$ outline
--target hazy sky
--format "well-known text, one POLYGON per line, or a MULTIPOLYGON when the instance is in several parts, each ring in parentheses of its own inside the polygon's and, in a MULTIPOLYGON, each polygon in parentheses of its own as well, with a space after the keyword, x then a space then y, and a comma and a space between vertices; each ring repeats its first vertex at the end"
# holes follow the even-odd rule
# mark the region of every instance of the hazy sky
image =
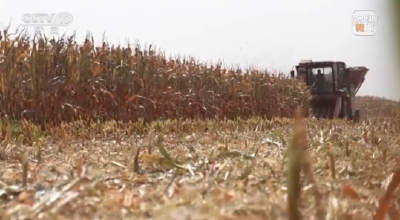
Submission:
MULTIPOLYGON (((87 31, 91 31, 96 39, 100 43, 104 31, 109 42, 117 44, 122 43, 128 38, 134 43, 136 39, 142 42, 153 43, 170 54, 189 54, 206 61, 222 59, 226 64, 254 65, 264 68, 288 72, 301 59, 345 61, 349 66, 367 66, 370 70, 359 94, 382 96, 389 98, 400 99, 394 75, 398 74, 396 68, 392 35, 391 14, 388 1, 370 0, 216 0, 146 0, 129 0, 108 1, 102 0, 60 1, 38 0, 34 1, 20 0, 16 1, 0 0, 0 21, 6 25, 11 20, 13 31, 22 21, 22 15, 26 13, 51 13, 68 12, 72 14, 74 19, 72 24, 65 28, 60 28, 61 32, 77 30, 78 39, 83 40, 87 31), (374 10, 378 16, 378 30, 375 36, 355 36, 352 32, 352 13, 356 10, 374 10)), ((46 32, 50 33, 50 27, 46 27, 46 32)))

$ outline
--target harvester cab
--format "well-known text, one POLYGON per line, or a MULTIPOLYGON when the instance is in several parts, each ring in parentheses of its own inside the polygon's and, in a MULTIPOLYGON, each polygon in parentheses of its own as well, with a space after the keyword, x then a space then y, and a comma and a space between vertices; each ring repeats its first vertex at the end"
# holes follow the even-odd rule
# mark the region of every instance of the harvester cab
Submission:
POLYGON ((355 96, 365 79, 365 75, 370 70, 365 67, 347 67, 344 62, 322 61, 314 62, 310 60, 302 60, 291 72, 291 76, 292 78, 296 77, 304 81, 310 89, 312 95, 311 108, 313 116, 317 118, 346 118, 357 121, 360 119, 360 110, 355 109, 354 102, 355 96), (297 74, 295 77, 295 70, 297 74))

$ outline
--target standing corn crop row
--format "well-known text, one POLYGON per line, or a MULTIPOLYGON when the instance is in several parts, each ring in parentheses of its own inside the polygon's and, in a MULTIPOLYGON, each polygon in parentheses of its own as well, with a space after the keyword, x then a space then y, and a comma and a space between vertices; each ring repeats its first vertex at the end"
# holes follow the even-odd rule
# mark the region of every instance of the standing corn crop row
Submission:
POLYGON ((236 117, 245 118, 255 116, 270 117, 290 117, 295 106, 306 106, 310 97, 307 87, 302 83, 282 75, 272 76, 268 72, 254 69, 225 69, 220 65, 207 65, 189 57, 178 59, 168 58, 151 46, 142 49, 140 45, 123 47, 119 46, 113 47, 104 42, 100 47, 93 46, 94 38, 87 39, 81 44, 76 43, 74 36, 64 38, 60 40, 48 39, 43 36, 32 39, 22 34, 14 39, 9 39, 5 30, 0 43, 0 116, 18 120, 24 118, 39 123, 51 123, 70 122, 78 119, 130 121, 134 122, 142 119, 147 122, 159 119, 180 119, 203 118, 232 119, 236 117))

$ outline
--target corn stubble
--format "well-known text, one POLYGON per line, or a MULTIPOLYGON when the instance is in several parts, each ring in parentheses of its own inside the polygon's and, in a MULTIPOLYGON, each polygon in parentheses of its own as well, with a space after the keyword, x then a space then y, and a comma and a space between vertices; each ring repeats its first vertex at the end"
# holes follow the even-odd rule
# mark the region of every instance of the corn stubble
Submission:
POLYGON ((81 44, 76 43, 73 36, 60 40, 39 37, 33 40, 22 34, 13 40, 7 37, 7 30, 2 33, 0 41, 0 116, 7 120, 0 122, 0 166, 0 213, 7 219, 25 218, 34 219, 82 219, 85 215, 110 218, 159 219, 318 219, 370 219, 381 220, 388 216, 393 219, 400 217, 395 192, 400 180, 400 171, 389 169, 397 166, 399 140, 391 138, 400 130, 399 103, 389 102, 383 105, 370 97, 358 99, 358 104, 368 109, 367 115, 372 117, 358 124, 337 120, 320 120, 306 119, 310 95, 304 83, 279 75, 275 76, 253 68, 245 70, 236 68, 224 69, 220 63, 207 65, 191 57, 169 58, 152 46, 109 46, 106 42, 98 47, 93 45, 94 39, 90 36, 81 44), (57 194, 38 199, 36 192, 42 187, 57 194), (385 106, 384 111, 376 107, 380 105, 385 106))

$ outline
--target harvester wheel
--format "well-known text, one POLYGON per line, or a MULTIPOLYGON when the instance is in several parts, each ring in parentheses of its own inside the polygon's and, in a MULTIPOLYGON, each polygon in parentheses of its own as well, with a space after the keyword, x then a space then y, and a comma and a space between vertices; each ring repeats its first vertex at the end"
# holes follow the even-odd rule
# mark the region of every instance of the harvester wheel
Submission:
POLYGON ((355 122, 359 122, 361 118, 360 114, 360 110, 355 110, 354 115, 354 120, 355 122))
POLYGON ((352 112, 352 108, 351 104, 350 99, 346 99, 345 101, 345 105, 346 115, 348 120, 354 120, 354 116, 352 112))

